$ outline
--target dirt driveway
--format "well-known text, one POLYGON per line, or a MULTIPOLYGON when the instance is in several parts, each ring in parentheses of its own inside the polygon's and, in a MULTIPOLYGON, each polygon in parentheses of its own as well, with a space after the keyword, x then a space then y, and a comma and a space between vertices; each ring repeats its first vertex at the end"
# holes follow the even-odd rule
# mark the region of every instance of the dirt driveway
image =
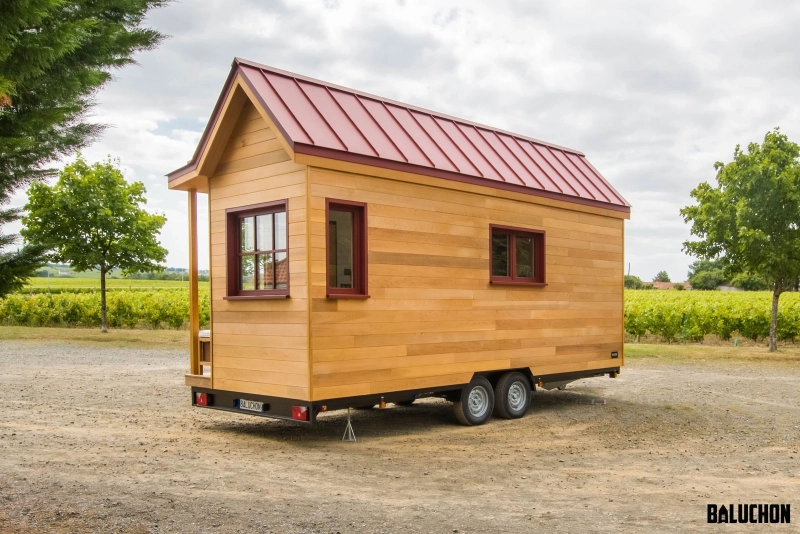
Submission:
POLYGON ((318 428, 192 408, 182 378, 188 360, 185 350, 170 348, 112 347, 94 342, 0 341, 0 532, 382 532, 460 533, 553 531, 557 532, 762 531, 766 525, 705 525, 705 503, 790 503, 794 509, 793 525, 770 525, 772 532, 794 532, 800 517, 800 357, 797 352, 777 361, 720 358, 719 347, 684 358, 679 347, 638 346, 619 379, 595 378, 571 384, 565 391, 537 392, 530 415, 519 421, 494 420, 482 427, 457 427, 447 402, 427 399, 412 407, 355 413, 356 444, 340 442, 346 419, 341 412, 322 414, 318 428))

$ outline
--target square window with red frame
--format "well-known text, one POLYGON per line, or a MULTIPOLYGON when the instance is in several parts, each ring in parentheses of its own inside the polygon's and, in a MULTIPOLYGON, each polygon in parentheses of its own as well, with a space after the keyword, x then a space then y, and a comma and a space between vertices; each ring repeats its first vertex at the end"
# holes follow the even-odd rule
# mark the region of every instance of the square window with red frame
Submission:
POLYGON ((518 228, 495 225, 490 225, 490 232, 490 283, 498 284, 545 285, 545 231, 518 228))
POLYGON ((286 200, 226 210, 227 222, 227 297, 287 297, 289 293, 288 232, 286 204, 286 200))

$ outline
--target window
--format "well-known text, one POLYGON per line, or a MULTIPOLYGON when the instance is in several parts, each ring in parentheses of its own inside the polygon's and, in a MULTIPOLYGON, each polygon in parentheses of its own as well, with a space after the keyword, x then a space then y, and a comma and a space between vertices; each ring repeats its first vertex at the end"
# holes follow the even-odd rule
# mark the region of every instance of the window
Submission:
POLYGON ((367 285, 367 225, 366 204, 354 202, 326 199, 327 272, 326 276, 327 296, 331 298, 368 298, 367 285))
POLYGON ((227 298, 284 298, 289 296, 288 231, 286 201, 275 202, 227 210, 227 298))
POLYGON ((491 251, 490 279, 491 283, 508 284, 545 285, 545 231, 490 225, 491 241, 491 251))

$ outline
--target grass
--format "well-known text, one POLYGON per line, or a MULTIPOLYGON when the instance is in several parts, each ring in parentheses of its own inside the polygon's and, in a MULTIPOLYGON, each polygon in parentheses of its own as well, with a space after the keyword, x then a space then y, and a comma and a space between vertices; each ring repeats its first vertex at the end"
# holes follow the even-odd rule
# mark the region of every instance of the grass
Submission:
MULTIPOLYGON (((36 288, 95 288, 100 289, 100 282, 99 278, 49 278, 31 278, 27 287, 36 288)), ((170 288, 184 288, 188 289, 188 281, 148 280, 114 279, 107 279, 107 288, 153 288, 157 289, 170 288)), ((199 289, 208 289, 210 282, 199 282, 199 289)))
POLYGON ((139 347, 188 348, 188 331, 174 330, 139 330, 113 329, 104 335, 99 328, 64 328, 40 327, 0 326, 0 340, 63 341, 76 342, 84 344, 98 346, 139 347))
POLYGON ((644 360, 649 359, 667 362, 727 362, 750 363, 785 362, 800 362, 800 347, 779 347, 778 352, 770 353, 766 346, 712 346, 697 344, 646 344, 626 343, 625 348, 625 358, 632 360, 644 360))

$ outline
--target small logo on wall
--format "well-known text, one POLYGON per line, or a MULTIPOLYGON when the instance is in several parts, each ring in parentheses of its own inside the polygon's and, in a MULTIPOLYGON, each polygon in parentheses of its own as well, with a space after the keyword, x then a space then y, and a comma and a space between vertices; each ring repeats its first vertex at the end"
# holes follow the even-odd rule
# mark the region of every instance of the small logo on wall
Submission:
POLYGON ((707 523, 791 523, 790 514, 790 504, 733 504, 725 505, 707 504, 707 523))

